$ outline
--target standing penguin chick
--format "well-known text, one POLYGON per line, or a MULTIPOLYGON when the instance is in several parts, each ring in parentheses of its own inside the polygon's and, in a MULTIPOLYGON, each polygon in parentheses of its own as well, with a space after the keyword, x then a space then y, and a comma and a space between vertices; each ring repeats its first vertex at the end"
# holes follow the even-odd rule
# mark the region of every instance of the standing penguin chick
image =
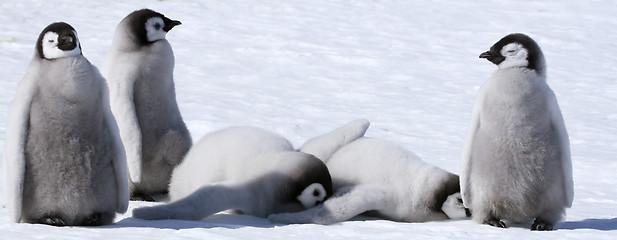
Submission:
POLYGON ((5 156, 5 168, 7 204, 12 222, 40 223, 60 226, 71 225, 95 225, 112 224, 116 212, 124 213, 128 206, 129 194, 125 154, 120 140, 117 126, 110 109, 106 83, 98 71, 82 54, 76 31, 67 23, 60 22, 51 24, 42 31, 37 41, 35 54, 24 78, 20 83, 10 113, 7 129, 5 156))
POLYGON ((470 127, 463 153, 463 162, 461 174, 461 190, 464 204, 471 209, 474 220, 491 226, 506 227, 502 219, 518 222, 527 222, 535 219, 531 230, 552 230, 554 224, 562 219, 566 207, 570 207, 573 199, 573 185, 568 134, 555 95, 546 82, 546 67, 544 57, 540 48, 531 38, 523 34, 510 34, 498 41, 488 51, 481 54, 479 58, 486 58, 499 67, 479 91, 472 114, 470 127))
POLYGON ((111 49, 108 54, 102 72, 110 85, 111 108, 118 121, 121 136, 127 155, 127 159, 131 182, 131 198, 137 200, 152 200, 149 195, 166 193, 172 171, 181 161, 193 143, 177 106, 173 78, 174 58, 171 46, 165 38, 168 31, 182 23, 170 19, 159 13, 148 9, 143 9, 131 13, 121 21, 117 27, 111 49))

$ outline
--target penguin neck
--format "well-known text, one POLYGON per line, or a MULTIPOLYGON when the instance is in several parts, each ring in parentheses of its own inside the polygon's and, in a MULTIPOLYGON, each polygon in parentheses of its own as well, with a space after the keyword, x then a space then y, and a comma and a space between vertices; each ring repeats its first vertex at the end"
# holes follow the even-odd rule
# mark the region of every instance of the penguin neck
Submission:
POLYGON ((137 44, 131 43, 127 41, 123 41, 125 42, 115 42, 112 48, 118 51, 125 52, 135 52, 140 50, 141 48, 142 47, 137 44))
POLYGON ((72 102, 83 102, 88 100, 92 96, 85 93, 95 94, 100 86, 102 78, 98 78, 99 74, 93 65, 83 56, 74 56, 70 57, 66 57, 50 60, 43 60, 43 64, 41 66, 51 70, 46 72, 46 80, 54 83, 52 88, 46 90, 49 92, 53 92, 61 94, 63 98, 72 102))
POLYGON ((90 64, 90 62, 82 55, 79 55, 75 56, 71 56, 52 59, 39 58, 42 63, 43 64, 48 65, 57 64, 61 64, 65 67, 62 69, 69 70, 78 72, 81 70, 85 67, 84 64, 90 64))
POLYGON ((125 29, 118 29, 116 32, 112 45, 112 49, 114 49, 118 51, 129 52, 139 51, 141 48, 149 46, 151 44, 142 45, 144 44, 140 43, 136 36, 127 30, 125 29))
POLYGON ((546 63, 544 58, 543 55, 540 55, 535 61, 533 68, 532 66, 531 68, 535 70, 537 74, 543 77, 544 80, 546 77, 546 63))

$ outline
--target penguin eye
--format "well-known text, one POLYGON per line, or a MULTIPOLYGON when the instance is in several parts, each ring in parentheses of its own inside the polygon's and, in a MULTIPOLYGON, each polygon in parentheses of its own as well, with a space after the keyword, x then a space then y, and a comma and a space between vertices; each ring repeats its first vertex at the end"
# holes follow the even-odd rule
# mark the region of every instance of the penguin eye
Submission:
POLYGON ((160 30, 161 28, 161 24, 159 23, 155 23, 154 26, 156 30, 160 30))
POLYGON ((509 50, 506 52, 510 53, 514 53, 516 51, 514 50, 509 50))
POLYGON ((313 196, 317 197, 321 194, 320 193, 316 188, 313 193, 313 196))
POLYGON ((51 39, 47 41, 50 43, 54 43, 55 41, 51 39))

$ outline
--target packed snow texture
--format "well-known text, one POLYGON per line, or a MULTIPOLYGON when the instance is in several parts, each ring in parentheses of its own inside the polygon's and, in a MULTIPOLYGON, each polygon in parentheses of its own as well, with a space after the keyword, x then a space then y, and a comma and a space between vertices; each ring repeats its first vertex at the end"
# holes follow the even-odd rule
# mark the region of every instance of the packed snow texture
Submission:
POLYGON ((176 55, 175 79, 178 104, 194 140, 209 132, 233 125, 253 125, 274 131, 286 137, 298 148, 309 138, 329 131, 353 119, 366 118, 372 122, 366 136, 394 142, 416 153, 425 161, 459 174, 461 153, 476 92, 497 67, 477 56, 506 34, 519 31, 528 34, 541 46, 547 60, 549 84, 556 93, 570 138, 574 179, 574 204, 556 231, 539 233, 528 231, 529 224, 512 225, 507 230, 477 224, 468 219, 423 223, 404 223, 362 218, 334 225, 284 225, 272 223, 266 219, 243 215, 218 214, 202 221, 148 221, 131 218, 131 209, 158 203, 132 202, 126 215, 118 215, 114 225, 99 227, 59 227, 10 223, 5 203, 4 191, 0 191, 0 239, 38 238, 89 239, 269 239, 489 239, 614 239, 617 232, 617 91, 617 29, 617 3, 609 0, 575 1, 508 0, 472 1, 321 0, 221 1, 176 0, 172 1, 87 1, 69 0, 47 1, 0 1, 0 20, 3 24, 0 33, 0 77, 0 148, 4 152, 5 129, 10 102, 33 54, 35 42, 41 30, 52 22, 65 21, 76 29, 86 58, 100 68, 110 46, 116 24, 131 11, 146 7, 183 22, 167 35, 176 55))

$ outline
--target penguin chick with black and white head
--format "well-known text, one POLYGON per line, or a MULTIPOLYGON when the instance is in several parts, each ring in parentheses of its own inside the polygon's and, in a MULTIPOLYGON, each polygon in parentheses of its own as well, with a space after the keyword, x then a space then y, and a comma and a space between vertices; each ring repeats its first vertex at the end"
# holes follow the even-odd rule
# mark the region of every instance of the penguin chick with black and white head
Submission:
POLYGON ((289 141, 278 134, 258 128, 242 126, 224 129, 205 135, 187 154, 185 159, 173 172, 170 187, 170 194, 171 203, 150 207, 138 208, 133 211, 133 216, 142 219, 175 219, 198 220, 225 210, 233 210, 259 217, 265 217, 273 213, 300 211, 314 206, 326 200, 332 193, 332 180, 326 165, 320 160, 309 154, 295 151, 289 141))
POLYGON ((12 105, 8 122, 5 155, 5 176, 7 203, 11 220, 15 222, 38 223, 60 226, 75 225, 103 225, 112 223, 116 212, 125 213, 129 202, 127 170, 124 150, 119 136, 117 124, 110 110, 108 91, 105 81, 97 69, 82 55, 80 43, 74 28, 67 23, 57 22, 46 27, 41 33, 36 43, 35 54, 23 79, 20 83, 12 105))
POLYGON ((131 183, 131 197, 135 200, 153 200, 150 196, 166 193, 172 171, 180 162, 193 143, 177 105, 173 78, 174 58, 171 46, 165 38, 167 33, 181 22, 172 20, 157 12, 147 9, 143 9, 131 13, 120 22, 116 29, 113 42, 104 64, 102 72, 110 87, 111 103, 112 110, 119 123, 120 135, 126 150, 131 183))
POLYGON ((501 219, 516 222, 528 222, 534 220, 530 230, 552 230, 554 224, 562 219, 566 208, 571 206, 573 198, 573 185, 568 134, 555 95, 546 82, 546 65, 542 51, 535 41, 523 34, 515 33, 506 36, 493 45, 490 50, 481 54, 479 58, 484 58, 497 65, 497 69, 479 91, 471 117, 471 122, 463 152, 463 160, 461 174, 461 190, 464 203, 471 211, 475 221, 497 227, 507 227, 501 219))
POLYGON ((360 214, 364 214, 394 221, 409 222, 422 222, 464 217, 465 212, 460 199, 458 176, 424 162, 413 153, 397 145, 377 139, 363 137, 370 124, 367 120, 361 119, 351 122, 326 134, 310 139, 299 149, 303 152, 318 156, 325 161, 333 180, 334 195, 322 204, 300 212, 273 214, 268 217, 271 221, 286 223, 308 223, 331 224, 348 220, 360 214))

